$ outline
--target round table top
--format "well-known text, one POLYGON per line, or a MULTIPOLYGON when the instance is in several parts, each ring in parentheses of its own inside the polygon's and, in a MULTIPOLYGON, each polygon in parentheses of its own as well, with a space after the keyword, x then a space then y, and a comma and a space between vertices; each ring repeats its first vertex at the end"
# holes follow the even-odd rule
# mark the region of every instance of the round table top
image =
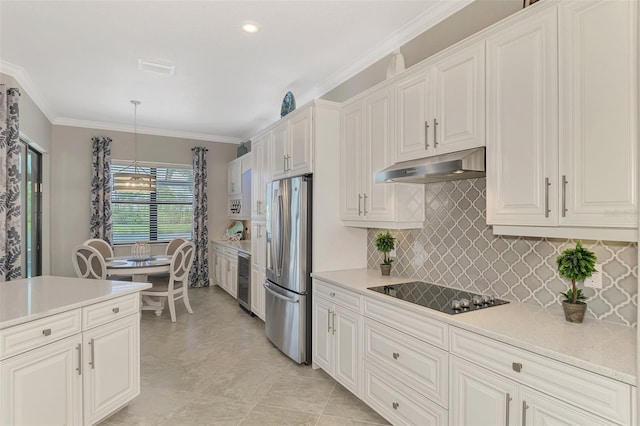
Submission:
POLYGON ((109 269, 127 269, 150 268, 168 266, 171 262, 171 256, 163 255, 159 255, 157 256, 152 256, 145 260, 138 260, 134 259, 130 256, 126 256, 107 258, 106 261, 106 267, 109 269))

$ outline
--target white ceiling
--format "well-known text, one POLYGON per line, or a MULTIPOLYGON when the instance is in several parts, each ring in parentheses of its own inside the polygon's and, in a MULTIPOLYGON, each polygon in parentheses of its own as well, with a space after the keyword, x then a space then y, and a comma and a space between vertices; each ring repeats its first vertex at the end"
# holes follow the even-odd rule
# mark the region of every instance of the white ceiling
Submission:
POLYGON ((0 49, 1 71, 14 76, 54 124, 121 130, 132 129, 133 109, 128 100, 137 99, 143 103, 138 109, 139 132, 199 139, 232 142, 248 137, 278 119, 281 100, 288 89, 293 92, 299 105, 318 97, 465 5, 472 0, 381 1, 23 1, 0 1, 0 49), (139 58, 172 62, 177 68, 174 77, 139 71, 136 63, 139 58), (242 32, 239 25, 248 20, 260 23, 261 31, 253 35, 242 32))

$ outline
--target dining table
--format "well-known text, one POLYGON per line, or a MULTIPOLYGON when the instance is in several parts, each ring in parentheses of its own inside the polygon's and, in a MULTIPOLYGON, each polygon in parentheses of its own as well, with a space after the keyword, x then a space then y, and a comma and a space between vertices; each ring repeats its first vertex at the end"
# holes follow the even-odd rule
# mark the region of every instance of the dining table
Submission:
MULTIPOLYGON (((149 274, 169 273, 172 257, 171 255, 157 255, 144 259, 138 259, 128 256, 113 257, 105 259, 106 265, 107 275, 124 276, 131 276, 133 282, 147 282, 149 274)), ((142 310, 155 310, 156 316, 160 316, 164 308, 164 297, 154 301, 151 296, 142 295, 142 310)))

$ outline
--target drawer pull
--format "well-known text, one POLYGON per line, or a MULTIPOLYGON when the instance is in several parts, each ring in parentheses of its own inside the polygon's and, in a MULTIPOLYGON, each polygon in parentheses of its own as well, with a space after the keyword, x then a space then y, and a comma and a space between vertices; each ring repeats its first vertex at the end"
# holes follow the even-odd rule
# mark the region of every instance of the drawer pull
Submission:
POLYGON ((523 367, 521 363, 512 362, 512 369, 516 372, 521 372, 522 368, 523 367))
POLYGON ((116 307, 112 309, 113 313, 119 313, 120 309, 119 311, 119 307, 116 307))
POLYGON ((399 357, 399 353, 395 353, 394 351, 393 356, 393 357, 396 361, 399 357))
POLYGON ((395 402, 393 402, 392 405, 393 409, 396 409, 397 410, 399 406, 399 403, 395 402))
POLYGON ((44 336, 48 336, 51 335, 52 331, 51 329, 44 329, 42 332, 42 333, 44 336))

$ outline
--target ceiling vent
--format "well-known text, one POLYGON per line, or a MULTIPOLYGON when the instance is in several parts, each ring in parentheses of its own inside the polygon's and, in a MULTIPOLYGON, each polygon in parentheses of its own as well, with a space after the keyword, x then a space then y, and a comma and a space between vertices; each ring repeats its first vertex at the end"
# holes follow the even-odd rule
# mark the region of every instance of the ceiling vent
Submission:
POLYGON ((138 59, 138 66, 139 70, 143 71, 147 71, 162 74, 172 76, 175 74, 176 67, 174 64, 157 62, 147 61, 149 60, 138 59))

